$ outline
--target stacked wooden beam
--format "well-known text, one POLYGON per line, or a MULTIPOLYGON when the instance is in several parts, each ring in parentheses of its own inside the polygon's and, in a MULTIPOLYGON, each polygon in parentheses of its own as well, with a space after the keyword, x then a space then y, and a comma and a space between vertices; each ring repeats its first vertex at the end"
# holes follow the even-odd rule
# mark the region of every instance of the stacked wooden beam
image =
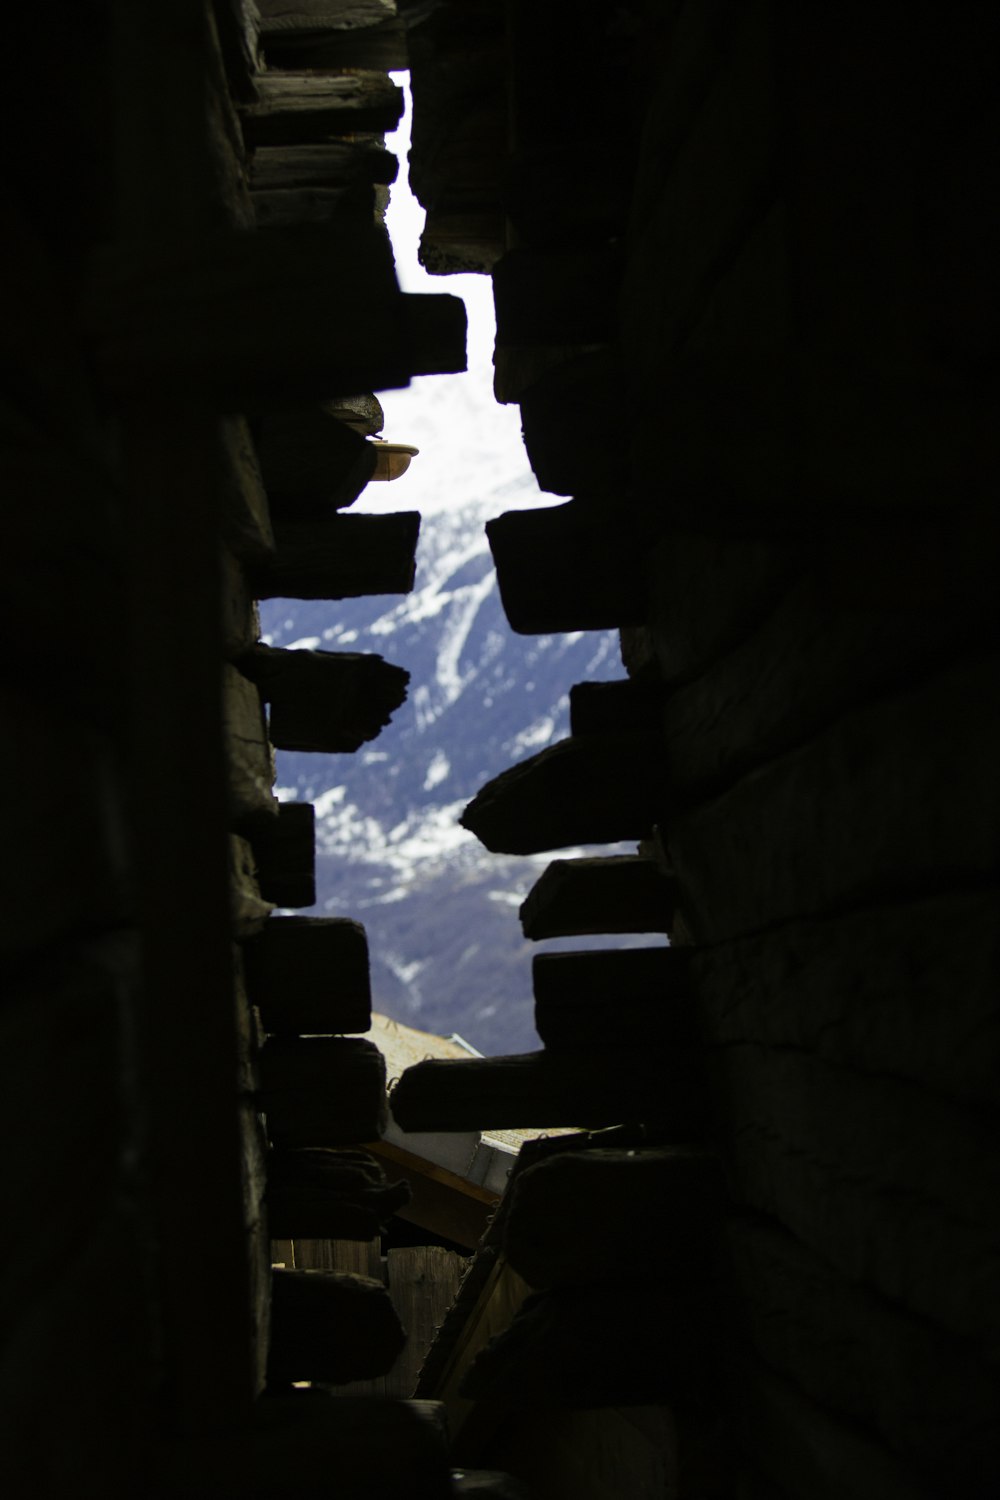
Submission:
MULTIPOLYGON (((503 603, 514 628, 528 632, 619 624, 636 694, 577 690, 572 739, 485 787, 465 817, 490 848, 534 851, 620 832, 652 851, 641 863, 557 861, 522 909, 529 936, 663 929, 691 952, 689 1007, 711 1078, 705 1096, 735 1207, 725 1231, 732 1318, 734 1488, 768 1496, 853 1492, 905 1497, 997 1486, 995 1304, 980 1297, 996 1258, 995 1148, 986 1080, 998 1061, 995 928, 997 797, 996 457, 985 372, 996 349, 996 226, 975 185, 997 172, 989 86, 996 42, 971 5, 961 7, 944 53, 932 21, 863 14, 684 5, 579 8, 569 29, 560 5, 509 4, 507 255, 493 267, 498 315, 497 395, 520 404, 527 450, 540 485, 569 503, 490 525, 503 603), (600 80, 580 109, 579 79, 600 80), (620 282, 615 240, 627 237, 620 282)), ((536 1109, 557 1055, 550 1028, 545 1053, 483 1064, 482 1108, 498 1112, 503 1079, 527 1078, 520 1101, 536 1109)), ((400 1084, 400 1110, 473 1109, 460 1072, 400 1084)), ((607 985, 606 1099, 620 1105, 613 997, 633 991, 607 985)), ((575 990, 581 1058, 593 1059, 585 980, 575 990)), ((531 1363, 514 1354, 496 1389, 512 1396, 531 1363)), ((543 1306, 535 1329, 557 1326, 559 1310, 543 1306)), ((575 1309, 559 1328, 569 1351, 575 1309)), ((575 1357, 548 1371, 554 1386, 575 1357)))

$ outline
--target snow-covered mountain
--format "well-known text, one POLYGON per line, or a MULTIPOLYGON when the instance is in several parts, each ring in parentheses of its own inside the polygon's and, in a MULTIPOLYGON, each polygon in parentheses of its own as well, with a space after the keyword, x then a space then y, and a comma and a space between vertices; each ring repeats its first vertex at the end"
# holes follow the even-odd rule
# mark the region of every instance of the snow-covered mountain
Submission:
MULTIPOLYGON (((318 913, 351 915, 364 922, 369 933, 375 1006, 406 1022, 447 1034, 456 1030, 483 1052, 522 1050, 537 1044, 531 1020, 530 946, 521 939, 516 908, 548 859, 503 858, 489 853, 457 823, 464 806, 490 777, 568 733, 568 689, 577 680, 622 676, 617 636, 613 631, 523 638, 511 633, 502 610, 483 526, 525 481, 504 479, 485 500, 423 517, 415 590, 408 596, 328 602, 273 601, 265 608, 264 633, 274 645, 377 652, 411 672, 409 698, 377 740, 354 755, 281 754, 278 761, 281 795, 314 802, 317 814, 318 913)), ((392 485, 405 508, 405 481, 392 485)))

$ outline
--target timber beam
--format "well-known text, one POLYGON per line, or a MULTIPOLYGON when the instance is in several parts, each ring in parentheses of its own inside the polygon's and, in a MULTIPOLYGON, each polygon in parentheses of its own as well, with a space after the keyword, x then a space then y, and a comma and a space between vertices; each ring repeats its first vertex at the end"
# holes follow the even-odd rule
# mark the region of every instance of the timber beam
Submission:
POLYGON ((403 92, 382 72, 358 69, 347 74, 329 76, 290 72, 264 73, 256 80, 258 100, 241 110, 243 137, 249 147, 315 143, 333 137, 366 132, 380 134, 396 129, 403 112, 403 92))
POLYGON ((636 854, 552 861, 530 891, 519 912, 523 935, 531 940, 593 934, 635 932, 668 932, 673 920, 674 884, 654 860, 636 854))
POLYGON ((704 1130, 705 1088, 698 1048, 675 1048, 667 1052, 642 1046, 639 1038, 636 1045, 598 1054, 586 1052, 558 1054, 539 1052, 501 1057, 451 1060, 429 1059, 405 1070, 389 1101, 395 1121, 405 1131, 456 1131, 563 1126, 596 1127, 657 1121, 680 1140, 698 1139, 704 1130))
POLYGON ((409 674, 376 654, 332 653, 257 646, 241 660, 241 670, 257 684, 262 698, 270 705, 268 728, 272 744, 281 749, 348 754, 377 736, 406 697, 409 674))
POLYGON ((486 531, 495 563, 502 604, 511 628, 522 634, 564 632, 643 624, 646 613, 645 591, 642 585, 643 550, 636 535, 626 526, 591 512, 572 500, 564 505, 507 513, 487 522, 486 531))
POLYGON ((695 1046, 698 1038, 688 976, 690 950, 659 947, 541 954, 532 959, 536 1031, 550 1052, 592 1051, 599 1054, 611 1049, 634 1047, 639 1041, 656 1047, 695 1046))
POLYGON ((315 810, 311 803, 286 802, 278 804, 278 816, 255 829, 251 839, 261 897, 277 906, 291 908, 312 906, 316 899, 315 862, 315 810))
POLYGON ((572 845, 643 839, 661 819, 666 792, 662 768, 662 741, 657 734, 594 734, 559 742, 502 773, 484 786, 459 819, 493 853, 530 854, 572 845))
POLYGON ((409 593, 413 587, 420 520, 418 511, 383 515, 316 515, 307 519, 277 520, 274 527, 276 548, 272 558, 253 571, 253 587, 256 598, 339 599, 373 595, 409 593))
POLYGON ((272 1038, 260 1049, 258 1107, 266 1114, 268 1135, 275 1146, 342 1146, 375 1139, 381 1135, 386 1121, 386 1071, 384 1055, 371 1043, 357 1038, 308 1037, 287 1039, 272 1038))
POLYGON ((275 1269, 272 1273, 271 1331, 268 1365, 268 1380, 275 1385, 309 1380, 335 1384, 382 1375, 390 1369, 406 1343, 406 1334, 383 1282, 347 1272, 300 1271, 275 1269))
POLYGON ((257 1008, 265 1031, 275 1035, 324 1035, 367 1031, 371 1024, 371 1000, 368 946, 364 926, 347 918, 274 917, 265 922, 261 931, 244 945, 244 963, 248 997, 257 1008))
POLYGON ((266 1205, 270 1237, 280 1239, 347 1239, 369 1241, 378 1236, 382 1228, 409 1200, 411 1190, 403 1181, 388 1183, 378 1160, 367 1152, 324 1148, 303 1148, 290 1150, 272 1150, 267 1157, 266 1205))
POLYGON ((256 446, 266 494, 275 511, 281 515, 348 507, 354 502, 375 472, 376 452, 357 431, 322 406, 267 413, 261 422, 256 446))
POLYGON ((659 1277, 667 1282, 690 1277, 707 1253, 709 1240, 721 1222, 725 1193, 718 1159, 702 1148, 657 1146, 557 1152, 518 1173, 512 1182, 510 1199, 504 1222, 504 1252, 512 1267, 534 1288, 611 1279, 620 1273, 623 1238, 634 1245, 654 1247, 659 1277))

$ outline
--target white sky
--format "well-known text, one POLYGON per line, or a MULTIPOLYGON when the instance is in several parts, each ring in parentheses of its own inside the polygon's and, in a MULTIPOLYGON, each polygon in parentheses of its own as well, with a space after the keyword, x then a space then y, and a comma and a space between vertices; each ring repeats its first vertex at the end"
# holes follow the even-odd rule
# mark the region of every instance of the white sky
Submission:
POLYGON ((378 392, 385 414, 384 439, 412 444, 421 450, 406 474, 394 482, 370 484, 354 507, 358 512, 416 509, 426 512, 453 508, 502 488, 503 496, 496 512, 544 503, 530 472, 520 435, 520 412, 516 405, 500 406, 492 392, 495 325, 491 278, 487 275, 430 276, 418 262, 418 247, 425 215, 409 188, 407 176, 411 107, 408 73, 396 73, 393 80, 405 89, 406 109, 398 131, 386 137, 386 146, 400 161, 399 175, 391 190, 387 221, 396 260, 397 279, 404 293, 446 293, 463 298, 468 314, 468 371, 460 375, 417 377, 407 389, 378 392))

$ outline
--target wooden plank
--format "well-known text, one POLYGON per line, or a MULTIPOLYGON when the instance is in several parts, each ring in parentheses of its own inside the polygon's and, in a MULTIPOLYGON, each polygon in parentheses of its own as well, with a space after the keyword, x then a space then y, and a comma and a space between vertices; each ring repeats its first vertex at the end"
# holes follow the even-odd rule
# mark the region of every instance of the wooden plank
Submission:
POLYGON ((552 861, 533 886, 519 912, 523 935, 534 940, 555 937, 618 932, 668 932, 673 918, 674 884, 653 859, 638 854, 552 861))
POLYGON ((613 681, 590 681, 574 684, 570 689, 570 730, 573 735, 629 730, 654 732, 660 728, 664 694, 662 686, 658 683, 626 678, 613 681))
POLYGON ((258 686, 262 697, 269 704, 268 731, 274 745, 282 749, 333 753, 354 751, 367 741, 376 737, 405 698, 409 674, 374 654, 338 653, 258 647, 240 662, 243 670, 258 686))
POLYGON ((628 444, 622 436, 621 413, 629 408, 625 375, 614 356, 607 352, 585 353, 548 371, 520 399, 524 442, 529 461, 541 489, 559 495, 613 495, 619 493, 628 475, 628 444))
POLYGON ((989 1494, 1000 1478, 1000 1441, 994 1417, 1000 1400, 1000 1377, 990 1362, 936 1326, 913 1319, 891 1302, 879 1300, 832 1270, 824 1256, 807 1251, 793 1237, 763 1221, 736 1218, 727 1225, 727 1244, 744 1324, 743 1331, 764 1363, 797 1385, 832 1416, 865 1425, 936 1493, 953 1486, 989 1494))
POLYGON ((663 816, 667 798, 661 770, 659 737, 651 734, 592 735, 560 742, 513 767, 488 783, 465 809, 459 821, 493 852, 528 854, 572 845, 642 839, 663 816))
POLYGON ((991 1118, 902 1079, 833 1065, 808 1051, 732 1041, 711 1056, 713 1114, 724 1144, 734 1199, 778 1220, 852 1284, 873 1290, 888 1302, 967 1342, 969 1353, 988 1347, 1000 1331, 1000 1279, 997 1274, 1000 1210, 994 1185, 1000 1171, 1000 1144, 991 1118))
POLYGON ((263 897, 257 879, 256 865, 252 848, 246 839, 237 835, 230 835, 229 843, 230 851, 230 914, 232 934, 237 941, 248 939, 263 927, 273 908, 272 903, 263 897))
POLYGON ((355 1038, 270 1039, 261 1050, 259 1106, 266 1113, 268 1134, 274 1146, 291 1147, 342 1146, 375 1139, 382 1133, 386 1117, 386 1074, 384 1057, 373 1044, 355 1038))
POLYGON ((949 517, 947 522, 913 520, 903 535, 846 524, 803 558, 802 573, 753 630, 691 682, 679 684, 664 703, 661 720, 671 778, 676 785, 703 794, 812 735, 849 708, 939 671, 964 651, 974 651, 995 631, 995 577, 1000 551, 968 518, 949 517))
POLYGON ((599 1148, 559 1152, 519 1172, 513 1181, 503 1231, 503 1248, 510 1265, 534 1288, 614 1279, 620 1272, 623 1239, 641 1246, 654 1246, 658 1278, 667 1282, 690 1281, 710 1259, 712 1239, 726 1199, 721 1169, 715 1155, 689 1148, 643 1146, 632 1148, 599 1148))
POLYGON ((388 1253, 388 1279, 390 1297, 408 1336, 406 1345, 387 1379, 391 1389, 389 1393, 405 1399, 413 1395, 424 1358, 454 1298, 469 1261, 463 1256, 435 1244, 391 1249, 388 1253))
POLYGON ((409 67, 409 52, 406 43, 406 25, 402 18, 392 16, 369 26, 347 27, 280 27, 274 17, 262 19, 262 35, 267 53, 268 69, 307 68, 311 72, 338 74, 344 68, 380 68, 387 72, 405 72, 409 67))
POLYGON ((278 804, 272 790, 275 775, 273 756, 268 740, 260 694, 256 686, 230 663, 223 666, 222 720, 226 739, 229 817, 234 826, 245 827, 264 820, 278 819, 278 804))
POLYGON ((404 1131, 455 1131, 564 1126, 605 1126, 654 1120, 683 1139, 698 1139, 704 1130, 705 1097, 698 1050, 676 1048, 668 1052, 621 1048, 599 1057, 589 1053, 553 1055, 543 1052, 469 1060, 427 1060, 407 1069, 392 1092, 390 1104, 394 1119, 404 1131))
POLYGON ((410 592, 414 583, 420 512, 405 512, 392 514, 316 516, 308 520, 278 520, 275 527, 276 550, 272 559, 254 571, 254 591, 257 598, 334 599, 410 592))
POLYGON ((445 295, 405 296, 396 287, 391 248, 378 228, 349 220, 338 224, 220 235, 191 248, 135 253, 107 250, 91 287, 88 319, 99 376, 108 395, 120 401, 142 392, 151 397, 197 398, 221 412, 351 394, 360 387, 404 386, 412 375, 465 369, 465 312, 462 300, 445 295))
POLYGON ((967 887, 995 879, 1000 838, 1000 791, 993 771, 1000 751, 1000 698, 996 658, 992 655, 966 661, 909 691, 845 715, 833 728, 739 782, 732 790, 669 823, 667 845, 677 874, 682 914, 698 942, 734 938, 782 921, 927 890, 967 887), (941 765, 951 768, 947 793, 941 795, 941 765))
POLYGON ((246 566, 223 544, 220 548, 220 577, 219 581, 222 648, 225 661, 235 662, 256 643, 262 633, 259 612, 251 591, 246 566))
POLYGON ((750 636, 808 564, 808 554, 803 542, 735 535, 731 529, 724 537, 673 532, 651 545, 648 558, 650 639, 663 683, 669 686, 695 677, 750 636))
MULTIPOLYGON (((180 390, 169 404, 127 383, 122 395, 118 440, 123 484, 132 661, 129 843, 136 879, 136 918, 142 934, 143 986, 133 1039, 149 1122, 144 1149, 155 1166, 150 1229, 158 1249, 153 1290, 161 1332, 164 1430, 196 1435, 246 1423, 258 1385, 259 1369, 242 1184, 247 1149, 238 1099, 239 1035, 229 917, 226 772, 220 697, 217 454, 216 421, 180 390)), ((112 44, 116 254, 135 266, 159 255, 171 260, 177 240, 197 244, 223 224, 243 221, 236 154, 219 148, 219 119, 228 109, 210 15, 201 0, 181 0, 167 7, 141 0, 115 7, 112 44)), ((143 331, 135 329, 140 361, 143 331)))
POLYGON ((344 1272, 275 1270, 272 1274, 272 1325, 268 1367, 269 1379, 276 1384, 310 1380, 333 1384, 384 1374, 391 1367, 407 1339, 383 1282, 344 1272))
POLYGON ((248 172, 250 193, 307 189, 332 190, 358 186, 369 187, 373 184, 389 184, 396 180, 398 165, 396 158, 386 151, 378 139, 363 139, 356 142, 332 142, 310 145, 259 147, 251 155, 248 172))
POLYGON ((594 1051, 650 1045, 655 1048, 692 1047, 700 1035, 688 977, 689 949, 661 947, 537 954, 532 961, 536 1030, 546 1049, 552 1052, 594 1051))
POLYGON ((276 917, 265 923, 261 931, 244 945, 244 964, 249 999, 257 1007, 264 1030, 271 1035, 320 1035, 367 1031, 371 1024, 371 1000, 368 945, 363 925, 345 918, 276 917))
POLYGON ((403 92, 382 72, 359 70, 336 77, 293 72, 264 73, 257 82, 257 101, 242 109, 241 120, 245 140, 250 147, 312 143, 357 132, 386 133, 395 129, 403 113, 403 92))
POLYGON ((641 623, 645 620, 645 593, 642 584, 642 547, 633 530, 616 519, 610 521, 571 502, 566 505, 508 513, 487 522, 486 530, 496 569, 502 604, 512 629, 523 634, 610 628, 641 623))
POLYGON ((276 1149, 269 1153, 267 1164, 267 1213, 272 1235, 298 1241, 356 1240, 371 1241, 394 1213, 405 1203, 409 1195, 405 1184, 394 1180, 390 1185, 376 1158, 365 1152, 312 1148, 294 1150, 276 1149))
POLYGON ((300 510, 311 511, 344 508, 353 503, 375 471, 377 455, 360 434, 326 408, 318 406, 269 413, 261 420, 257 445, 263 481, 270 501, 283 515, 300 510))
POLYGON ((337 187, 307 187, 255 189, 250 195, 255 223, 261 229, 282 228, 313 224, 329 224, 342 215, 364 215, 371 219, 375 217, 379 191, 373 184, 359 183, 337 187))
POLYGON ((474 1252, 481 1242, 496 1209, 498 1198, 463 1178, 385 1140, 372 1145, 372 1151, 409 1189, 409 1199, 398 1209, 398 1217, 426 1231, 432 1236, 450 1241, 474 1252))
POLYGON ((1000 1064, 1000 1020, 996 1008, 996 977, 1000 970, 1000 934, 996 920, 1000 893, 995 888, 949 893, 846 913, 828 919, 785 924, 780 931, 692 952, 691 973, 707 1037, 723 1047, 739 1042, 808 1052, 839 1066, 917 1083, 966 1107, 994 1108, 1000 1064))
POLYGON ((278 818, 254 831, 253 846, 261 895, 274 905, 285 908, 314 906, 316 899, 315 866, 315 811, 312 804, 299 802, 279 803, 278 818))
POLYGON ((260 562, 274 551, 274 538, 266 493, 249 423, 241 415, 222 418, 218 427, 220 445, 218 482, 220 495, 222 536, 225 544, 236 557, 244 561, 260 562))

